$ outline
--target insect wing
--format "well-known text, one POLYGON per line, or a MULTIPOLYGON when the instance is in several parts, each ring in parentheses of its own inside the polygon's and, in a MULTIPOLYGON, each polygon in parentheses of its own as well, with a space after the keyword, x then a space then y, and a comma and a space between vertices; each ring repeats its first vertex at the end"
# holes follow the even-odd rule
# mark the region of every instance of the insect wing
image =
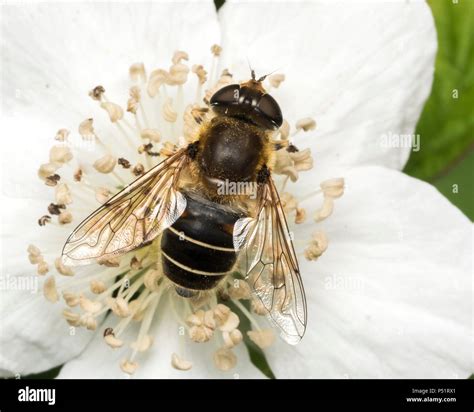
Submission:
POLYGON ((165 229, 170 226, 176 221, 186 208, 186 198, 176 190, 180 172, 187 161, 186 150, 182 149, 150 170, 114 196, 89 216, 74 230, 65 243, 62 254, 63 263, 70 265, 80 265, 87 264, 121 255, 140 246, 145 243, 151 241, 165 229))
POLYGON ((268 318, 281 329, 281 334, 284 340, 291 344, 299 343, 304 334, 306 326, 307 312, 305 295, 298 264, 284 212, 277 191, 271 177, 269 182, 260 189, 256 218, 243 218, 238 220, 234 227, 234 248, 240 252, 246 278, 252 288, 258 300, 262 303, 268 314, 268 318))

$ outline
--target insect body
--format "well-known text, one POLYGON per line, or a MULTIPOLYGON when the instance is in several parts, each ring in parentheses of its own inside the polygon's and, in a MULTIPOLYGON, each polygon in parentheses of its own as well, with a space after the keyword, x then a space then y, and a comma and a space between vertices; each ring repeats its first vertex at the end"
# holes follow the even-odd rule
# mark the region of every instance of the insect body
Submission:
POLYGON ((69 237, 63 249, 63 261, 67 264, 85 264, 120 255, 149 243, 161 234, 161 256, 163 273, 173 283, 178 294, 183 297, 190 297, 201 291, 216 288, 229 272, 238 269, 242 271, 254 292, 268 312, 268 316, 282 331, 282 335, 289 343, 297 343, 303 336, 306 324, 306 303, 298 265, 282 206, 271 175, 271 165, 275 147, 270 135, 282 125, 282 114, 277 102, 263 89, 262 82, 264 77, 256 80, 252 70, 252 79, 245 83, 226 86, 215 93, 211 98, 209 115, 202 123, 195 141, 157 165, 113 197, 78 226, 69 237), (255 188, 254 199, 246 193, 230 196, 219 191, 227 182, 242 183, 255 188))
POLYGON ((235 265, 237 254, 233 246, 233 235, 232 230, 236 221, 240 218, 239 214, 230 209, 190 193, 185 195, 188 204, 182 216, 169 228, 164 231, 161 241, 162 261, 164 274, 175 284, 178 294, 185 297, 193 296, 196 290, 206 290, 214 288, 235 265))

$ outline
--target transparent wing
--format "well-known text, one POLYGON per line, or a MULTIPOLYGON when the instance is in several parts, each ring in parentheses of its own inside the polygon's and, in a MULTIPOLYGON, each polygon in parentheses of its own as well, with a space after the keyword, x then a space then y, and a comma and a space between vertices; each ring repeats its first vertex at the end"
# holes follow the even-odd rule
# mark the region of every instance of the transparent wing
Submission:
POLYGON ((305 295, 298 264, 285 216, 278 194, 272 179, 259 190, 257 213, 255 218, 242 218, 237 221, 234 227, 234 246, 236 250, 240 250, 240 259, 242 259, 247 281, 253 289, 256 296, 262 303, 268 312, 268 318, 281 329, 281 337, 292 345, 299 342, 304 334, 306 326, 307 312, 305 295))
POLYGON ((150 170, 114 196, 89 216, 74 230, 65 243, 62 254, 62 261, 68 265, 80 265, 92 263, 98 260, 106 259, 123 254, 138 247, 147 242, 151 241, 165 229, 173 224, 185 210, 186 204, 186 199, 177 189, 179 173, 187 162, 186 149, 182 149, 150 170))

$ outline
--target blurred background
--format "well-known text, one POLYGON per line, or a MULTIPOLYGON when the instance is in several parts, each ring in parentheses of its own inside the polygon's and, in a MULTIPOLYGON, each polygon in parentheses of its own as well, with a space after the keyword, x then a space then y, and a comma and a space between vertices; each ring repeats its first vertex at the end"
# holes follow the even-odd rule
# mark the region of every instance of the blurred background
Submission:
MULTIPOLYGON (((428 0, 434 16, 438 39, 438 52, 436 60, 434 81, 432 91, 417 125, 415 133, 420 135, 420 151, 411 151, 411 156, 405 169, 405 173, 434 185, 439 191, 473 221, 474 217, 474 0, 428 0)), ((272 376, 265 359, 251 352, 252 361, 268 376, 272 376)), ((59 373, 61 366, 41 374, 30 376, 25 378, 54 378, 59 373)), ((224 4, 224 0, 215 0, 216 8, 220 8, 224 4)))
POLYGON ((473 221, 474 217, 474 15, 474 0, 428 0, 434 16, 438 39, 438 47, 433 88, 416 128, 416 133, 420 135, 421 147, 419 152, 412 152, 405 170, 407 174, 426 181, 432 184, 473 221))

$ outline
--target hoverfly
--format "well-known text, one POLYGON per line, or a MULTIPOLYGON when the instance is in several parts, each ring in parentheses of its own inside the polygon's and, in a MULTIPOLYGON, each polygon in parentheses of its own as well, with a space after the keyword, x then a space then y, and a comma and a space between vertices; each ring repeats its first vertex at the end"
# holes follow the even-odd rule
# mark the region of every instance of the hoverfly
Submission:
POLYGON ((227 275, 239 268, 268 313, 268 318, 281 329, 283 338, 288 342, 294 344, 300 341, 305 331, 307 314, 304 290, 297 259, 280 199, 271 174, 271 165, 275 150, 280 149, 270 137, 283 123, 282 112, 276 100, 266 92, 262 84, 265 76, 257 79, 252 69, 252 78, 247 82, 225 86, 211 97, 207 114, 200 124, 196 139, 186 147, 180 149, 119 192, 84 220, 67 239, 62 253, 63 263, 71 265, 87 264, 118 256, 150 243, 160 235, 161 264, 164 275, 171 281, 179 295, 185 298, 216 288, 227 275), (217 187, 225 181, 244 182, 256 185, 256 196, 252 201, 248 195, 226 197, 218 194, 217 187), (181 178, 186 174, 188 179, 181 178))

